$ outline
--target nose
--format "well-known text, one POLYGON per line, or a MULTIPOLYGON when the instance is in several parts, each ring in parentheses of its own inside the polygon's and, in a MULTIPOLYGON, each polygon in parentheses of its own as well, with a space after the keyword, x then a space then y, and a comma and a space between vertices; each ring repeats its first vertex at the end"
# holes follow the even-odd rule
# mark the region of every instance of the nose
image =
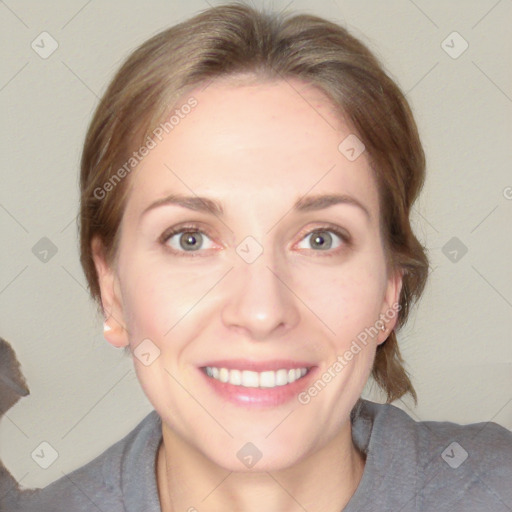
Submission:
POLYGON ((292 329, 298 324, 300 316, 296 297, 287 281, 283 263, 280 271, 271 254, 264 252, 257 260, 249 264, 239 260, 229 276, 229 283, 226 283, 228 296, 222 311, 222 321, 228 329, 239 331, 239 334, 252 340, 259 341, 282 335, 292 329))

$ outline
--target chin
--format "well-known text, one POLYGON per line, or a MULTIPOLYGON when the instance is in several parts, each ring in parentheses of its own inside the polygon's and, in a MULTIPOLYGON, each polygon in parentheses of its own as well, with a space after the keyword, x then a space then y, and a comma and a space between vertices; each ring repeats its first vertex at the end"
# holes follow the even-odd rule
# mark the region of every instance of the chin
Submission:
POLYGON ((306 455, 303 452, 304 446, 285 444, 281 443, 276 447, 276 443, 265 443, 263 439, 262 442, 255 441, 255 442, 248 441, 244 442, 233 441, 223 452, 219 453, 204 454, 215 464, 229 471, 240 473, 252 473, 269 472, 285 470, 297 464, 306 455))

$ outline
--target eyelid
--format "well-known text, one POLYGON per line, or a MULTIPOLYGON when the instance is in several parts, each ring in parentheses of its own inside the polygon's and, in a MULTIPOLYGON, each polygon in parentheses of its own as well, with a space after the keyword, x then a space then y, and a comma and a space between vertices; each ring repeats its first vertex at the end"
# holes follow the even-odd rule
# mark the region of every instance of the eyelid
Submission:
POLYGON ((348 242, 352 240, 350 233, 345 229, 340 226, 334 224, 328 223, 319 223, 318 226, 306 228, 301 232, 300 237, 300 241, 301 240, 310 234, 314 232, 321 231, 331 231, 333 232, 348 242))
POLYGON ((179 224, 175 226, 171 227, 167 229, 160 235, 159 239, 163 244, 170 238, 174 235, 179 233, 186 232, 199 232, 206 235, 211 238, 211 233, 207 228, 202 226, 198 223, 186 223, 184 224, 179 224))

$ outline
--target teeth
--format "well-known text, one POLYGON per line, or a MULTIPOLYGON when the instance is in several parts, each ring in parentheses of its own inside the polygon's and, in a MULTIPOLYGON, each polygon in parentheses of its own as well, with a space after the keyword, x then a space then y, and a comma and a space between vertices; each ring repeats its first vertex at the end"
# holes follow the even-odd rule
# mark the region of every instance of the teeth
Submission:
POLYGON ((229 383, 237 386, 257 388, 272 388, 292 383, 307 374, 308 368, 284 369, 280 369, 276 371, 271 371, 257 372, 245 370, 242 371, 237 369, 229 370, 225 368, 206 367, 205 371, 208 376, 225 383, 229 383))
POLYGON ((249 371, 242 371, 242 381, 241 385, 245 387, 258 387, 259 385, 259 375, 257 372, 249 371))
POLYGON ((264 371, 266 372, 261 372, 259 376, 259 385, 262 387, 273 388, 276 384, 276 372, 272 371, 264 371))
POLYGON ((221 368, 219 372, 219 379, 220 381, 225 383, 228 382, 229 378, 229 371, 225 368, 221 368))
POLYGON ((242 372, 238 370, 231 370, 229 373, 229 382, 235 385, 241 385, 242 383, 242 372))
MULTIPOLYGON (((279 369, 275 374, 275 384, 278 386, 284 385, 288 383, 289 373, 289 371, 285 369, 279 369)), ((294 371, 294 374, 290 380, 290 382, 293 382, 298 379, 296 379, 296 374, 294 371)))

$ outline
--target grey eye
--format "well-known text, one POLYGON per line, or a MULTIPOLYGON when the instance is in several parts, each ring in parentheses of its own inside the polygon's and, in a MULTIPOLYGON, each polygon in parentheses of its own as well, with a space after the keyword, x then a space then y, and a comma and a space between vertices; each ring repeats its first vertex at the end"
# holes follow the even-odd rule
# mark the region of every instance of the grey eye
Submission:
POLYGON ((211 247, 204 247, 205 240, 210 240, 208 236, 203 234, 198 231, 182 230, 169 237, 166 243, 174 249, 178 251, 194 252, 200 249, 206 249, 211 247))
POLYGON ((341 246, 341 238, 330 230, 321 229, 317 229, 305 236, 301 243, 302 244, 309 241, 310 247, 306 247, 299 245, 299 248, 306 249, 312 249, 327 250, 341 246), (332 245, 336 243, 336 239, 338 239, 337 245, 332 245))

